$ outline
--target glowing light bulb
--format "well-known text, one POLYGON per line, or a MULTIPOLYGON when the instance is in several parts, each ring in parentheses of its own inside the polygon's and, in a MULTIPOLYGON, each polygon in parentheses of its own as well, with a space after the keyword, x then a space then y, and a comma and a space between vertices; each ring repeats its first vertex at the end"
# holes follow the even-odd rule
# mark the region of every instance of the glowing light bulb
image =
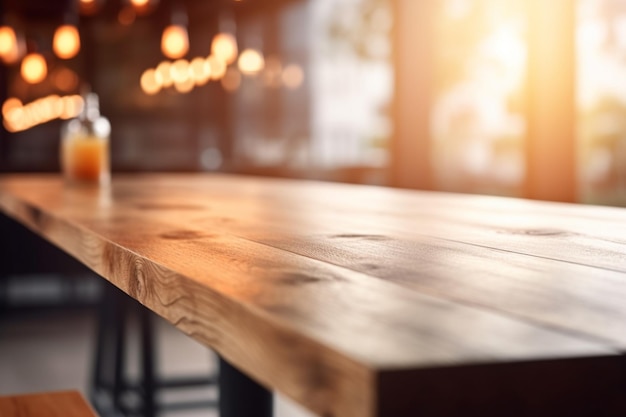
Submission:
POLYGON ((211 55, 206 60, 210 67, 211 71, 210 78, 213 80, 218 80, 222 78, 226 73, 227 67, 226 63, 220 59, 216 57, 211 55))
POLYGON ((187 29, 183 26, 177 25, 170 25, 164 30, 161 41, 161 49, 164 55, 172 59, 177 59, 186 55, 189 48, 189 42, 187 29))
POLYGON ((159 74, 156 70, 152 69, 147 69, 142 75, 140 79, 140 84, 142 89, 145 94, 149 95, 153 95, 157 93, 161 90, 162 80, 159 74))
POLYGON ((2 105, 2 114, 4 118, 8 118, 8 114, 12 111, 17 108, 21 108, 24 104, 18 98, 12 97, 7 99, 6 99, 4 103, 2 105))
POLYGON ((175 81, 174 86, 175 90, 182 94, 187 93, 188 93, 194 89, 195 83, 192 79, 188 77, 186 80, 182 81, 175 81))
POLYGON ((190 78, 190 69, 189 62, 183 59, 180 59, 174 62, 173 62, 170 68, 170 75, 174 83, 175 84, 186 83, 190 78))
POLYGON ((211 46, 211 54, 215 56, 223 61, 227 64, 231 64, 237 59, 238 49, 236 40, 234 36, 228 33, 219 33, 213 38, 211 46))
POLYGON ((130 0, 130 7, 139 15, 146 15, 154 10, 159 0, 130 0))
POLYGON ((102 2, 99 0, 80 0, 79 3, 79 9, 81 14, 88 15, 93 15, 99 11, 102 2))
POLYGON ((0 56, 4 57, 11 53, 13 49, 17 47, 17 37, 14 29, 8 26, 0 26, 0 56))
POLYGON ((72 25, 62 25, 56 29, 53 39, 53 50, 58 57, 64 59, 70 59, 77 55, 80 50, 80 46, 81 46, 79 33, 77 28, 72 25))
POLYGON ((173 82, 171 75, 171 63, 168 61, 163 61, 156 67, 156 71, 161 81, 162 87, 166 88, 172 86, 173 82))
POLYGON ((36 84, 42 82, 46 78, 47 74, 47 66, 45 58, 41 54, 37 53, 31 53, 24 57, 21 66, 21 75, 25 81, 31 84, 36 84))
POLYGON ((210 80, 211 74, 211 67, 209 63, 204 58, 200 57, 195 57, 191 62, 189 67, 189 71, 191 76, 195 82, 197 86, 201 86, 205 84, 210 80))
POLYGON ((240 71, 245 75, 255 75, 261 71, 264 67, 264 59, 260 52, 256 50, 252 49, 245 49, 241 54, 238 61, 238 66, 240 71))

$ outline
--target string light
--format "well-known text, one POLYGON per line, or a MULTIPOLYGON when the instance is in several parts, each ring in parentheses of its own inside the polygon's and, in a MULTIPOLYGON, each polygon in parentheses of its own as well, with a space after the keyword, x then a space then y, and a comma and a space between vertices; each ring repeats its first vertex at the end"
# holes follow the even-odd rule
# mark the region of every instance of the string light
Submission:
POLYGON ((264 59, 261 53, 254 49, 245 49, 239 57, 238 64, 239 70, 245 75, 255 75, 259 73, 264 67, 264 59))
POLYGON ((235 38, 232 34, 228 33, 219 33, 212 39, 211 50, 211 54, 215 56, 220 59, 227 64, 233 63, 237 58, 238 50, 237 43, 235 38))
POLYGON ((220 59, 214 56, 209 56, 207 59, 208 64, 210 65, 211 71, 211 80, 218 80, 222 78, 225 74, 227 69, 227 65, 220 59))
POLYGON ((57 28, 54 34, 53 41, 53 51, 59 58, 68 59, 72 58, 77 55, 80 50, 80 46, 81 46, 79 33, 77 28, 72 25, 62 25, 57 28))
POLYGON ((209 62, 201 57, 196 57, 191 61, 189 70, 191 75, 195 82, 196 86, 201 86, 205 84, 210 80, 211 76, 211 66, 209 62))
POLYGON ((9 98, 3 103, 2 107, 3 123, 6 129, 11 132, 19 132, 58 118, 67 119, 75 117, 82 111, 83 103, 82 97, 75 95, 60 97, 57 95, 50 95, 25 105, 17 98, 9 98))
POLYGON ((146 94, 151 95, 157 94, 161 89, 162 84, 162 80, 160 74, 156 70, 152 69, 147 69, 142 75, 140 79, 140 84, 142 89, 146 94))
POLYGON ((160 78, 162 86, 166 88, 172 86, 173 82, 171 75, 171 63, 168 61, 163 61, 157 66, 156 71, 160 78))
POLYGON ((170 74, 173 81, 175 85, 185 83, 190 79, 190 73, 189 62, 183 59, 179 59, 172 63, 170 70, 170 74))

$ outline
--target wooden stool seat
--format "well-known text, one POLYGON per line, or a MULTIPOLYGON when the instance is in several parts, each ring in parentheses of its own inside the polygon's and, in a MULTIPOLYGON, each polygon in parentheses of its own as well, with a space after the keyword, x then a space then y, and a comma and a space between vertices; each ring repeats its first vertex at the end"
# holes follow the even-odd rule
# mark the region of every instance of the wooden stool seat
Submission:
POLYGON ((41 393, 0 397, 0 416, 5 417, 98 417, 80 393, 76 391, 65 391, 63 392, 41 393))

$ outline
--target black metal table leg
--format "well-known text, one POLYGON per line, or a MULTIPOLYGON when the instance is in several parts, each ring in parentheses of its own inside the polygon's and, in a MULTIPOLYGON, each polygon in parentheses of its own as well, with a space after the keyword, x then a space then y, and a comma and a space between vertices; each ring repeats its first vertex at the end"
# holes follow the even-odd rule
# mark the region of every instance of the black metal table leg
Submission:
POLYGON ((146 308, 136 303, 135 305, 138 310, 141 330, 142 361, 143 417, 153 417, 156 415, 155 392, 155 365, 154 360, 155 342, 153 332, 151 317, 151 312, 146 308))
POLYGON ((220 357, 219 383, 220 395, 219 403, 220 417, 272 417, 273 411, 273 400, 272 393, 242 373, 237 369, 220 357))
POLYGON ((121 410, 123 406, 122 401, 124 390, 125 374, 124 376, 125 367, 126 329, 125 327, 127 319, 127 301, 121 293, 116 289, 114 289, 115 293, 114 300, 110 300, 114 303, 115 315, 115 320, 114 329, 115 333, 114 352, 114 369, 113 388, 112 392, 113 396, 113 403, 116 410, 121 410))

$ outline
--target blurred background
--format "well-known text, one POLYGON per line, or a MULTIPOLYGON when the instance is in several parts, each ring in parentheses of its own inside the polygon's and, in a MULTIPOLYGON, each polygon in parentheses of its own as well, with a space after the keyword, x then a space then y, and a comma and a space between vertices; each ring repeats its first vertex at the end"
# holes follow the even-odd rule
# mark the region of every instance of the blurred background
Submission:
POLYGON ((3 121, 0 136, 0 169, 6 172, 59 171, 59 132, 64 119, 73 117, 81 106, 76 96, 87 83, 100 97, 101 111, 112 123, 111 147, 113 172, 157 171, 218 171, 379 184, 414 188, 508 195, 545 199, 621 205, 625 199, 626 153, 626 0, 425 0, 210 0, 3 0, 0 33, 0 95, 3 121))

